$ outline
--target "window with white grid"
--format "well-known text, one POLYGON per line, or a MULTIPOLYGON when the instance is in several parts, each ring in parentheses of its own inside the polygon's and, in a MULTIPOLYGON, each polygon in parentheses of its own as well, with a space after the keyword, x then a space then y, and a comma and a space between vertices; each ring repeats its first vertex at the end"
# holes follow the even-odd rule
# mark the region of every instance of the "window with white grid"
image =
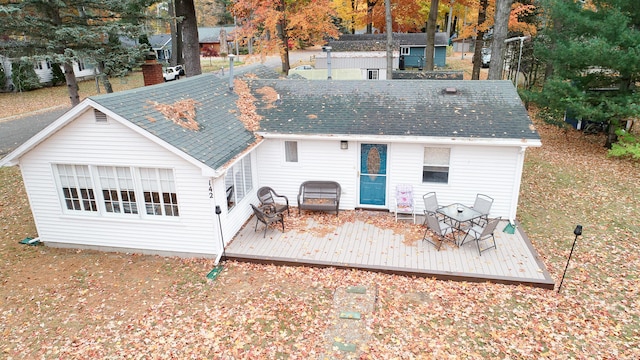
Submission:
POLYGON ((62 165, 60 164, 56 166, 59 182, 61 186, 63 201, 67 210, 95 212, 98 210, 97 207, 94 190, 88 165, 62 165))
POLYGON ((138 214, 138 210, 136 200, 135 188, 130 168, 126 167, 117 167, 97 166, 99 177, 102 190, 103 200, 105 206, 105 210, 110 213, 138 214))
POLYGON ((174 180, 173 171, 169 169, 141 168, 139 170, 145 209, 147 215, 164 216, 179 216, 177 197, 174 180))

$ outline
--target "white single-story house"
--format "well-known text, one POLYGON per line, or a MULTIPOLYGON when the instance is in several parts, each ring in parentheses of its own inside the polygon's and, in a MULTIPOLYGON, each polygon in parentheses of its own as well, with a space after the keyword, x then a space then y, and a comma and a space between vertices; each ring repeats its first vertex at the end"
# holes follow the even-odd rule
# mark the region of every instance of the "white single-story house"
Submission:
MULTIPOLYGON (((328 59, 331 63, 331 69, 338 77, 332 76, 333 79, 344 80, 348 78, 341 77, 336 71, 343 70, 352 70, 359 73, 359 79, 370 80, 384 80, 392 78, 387 73, 387 56, 386 51, 355 51, 353 52, 332 52, 329 54, 326 52, 316 55, 315 64, 317 70, 308 70, 305 72, 319 72, 324 74, 326 79, 328 64, 328 59)), ((392 69, 398 69, 399 51, 392 51, 392 69)), ((304 76, 304 71, 300 74, 304 76)))
MULTIPOLYGON (((52 63, 46 60, 38 60, 33 62, 34 70, 40 81, 43 84, 51 82, 53 75, 52 63)), ((97 70, 93 64, 85 61, 86 60, 80 60, 76 62, 73 62, 73 68, 75 75, 78 79, 95 76, 97 72, 97 70)), ((4 68, 6 77, 7 84, 0 84, 0 88, 4 87, 4 86, 13 84, 12 77, 12 59, 0 55, 0 64, 4 68)))
POLYGON ((252 215, 250 203, 257 204, 256 190, 266 185, 287 196, 294 207, 300 184, 308 180, 334 180, 342 187, 341 209, 370 208, 393 211, 395 187, 399 184, 412 184, 420 208, 423 193, 435 190, 441 203, 472 203, 477 193, 489 194, 495 199, 490 215, 515 219, 525 150, 531 146, 541 146, 540 139, 513 85, 508 81, 363 81, 321 81, 282 79, 262 66, 236 69, 234 90, 230 89, 231 82, 212 73, 152 86, 88 98, 1 160, 0 166, 20 166, 40 239, 46 245, 191 256, 218 256, 224 242, 230 241, 252 215))

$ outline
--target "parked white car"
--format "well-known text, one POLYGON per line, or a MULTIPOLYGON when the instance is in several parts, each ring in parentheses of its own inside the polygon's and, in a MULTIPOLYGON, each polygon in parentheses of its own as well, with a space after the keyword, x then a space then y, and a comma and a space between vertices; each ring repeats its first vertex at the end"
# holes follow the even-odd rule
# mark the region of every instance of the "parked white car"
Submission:
POLYGON ((175 80, 179 79, 180 75, 180 68, 176 66, 177 67, 167 67, 163 73, 163 77, 165 82, 168 81, 175 80))

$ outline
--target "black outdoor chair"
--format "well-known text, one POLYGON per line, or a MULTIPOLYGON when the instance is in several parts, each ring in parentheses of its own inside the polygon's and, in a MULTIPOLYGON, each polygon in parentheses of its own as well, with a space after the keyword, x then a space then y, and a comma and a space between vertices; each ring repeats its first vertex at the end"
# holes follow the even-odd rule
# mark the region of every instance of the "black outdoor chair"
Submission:
POLYGON ((258 198, 261 204, 261 208, 267 207, 271 208, 270 212, 278 213, 282 213, 286 210, 288 215, 290 215, 289 208, 289 201, 286 196, 277 194, 272 188, 268 187, 261 187, 257 192, 258 198), (280 203, 276 203, 275 198, 284 199, 284 204, 280 203))
POLYGON ((250 204, 256 217, 256 223, 254 231, 257 231, 257 227, 259 222, 265 223, 265 229, 263 237, 266 237, 266 232, 270 224, 280 222, 282 225, 282 230, 284 233, 284 221, 282 213, 266 213, 259 208, 252 204, 250 204))

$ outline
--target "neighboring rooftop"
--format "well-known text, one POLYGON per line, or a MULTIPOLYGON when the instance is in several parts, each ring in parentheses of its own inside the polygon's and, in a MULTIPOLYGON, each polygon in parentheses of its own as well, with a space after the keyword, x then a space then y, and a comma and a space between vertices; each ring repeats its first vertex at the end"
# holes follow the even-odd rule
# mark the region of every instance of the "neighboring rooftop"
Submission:
MULTIPOLYGON (((338 52, 345 51, 386 51, 386 34, 342 34, 339 39, 330 41, 328 45, 332 47, 332 51, 338 52)), ((402 46, 426 46, 426 33, 392 33, 393 42, 392 46, 394 50, 402 46)), ((435 42, 434 46, 448 46, 448 38, 446 32, 439 32, 435 34, 435 42)))

